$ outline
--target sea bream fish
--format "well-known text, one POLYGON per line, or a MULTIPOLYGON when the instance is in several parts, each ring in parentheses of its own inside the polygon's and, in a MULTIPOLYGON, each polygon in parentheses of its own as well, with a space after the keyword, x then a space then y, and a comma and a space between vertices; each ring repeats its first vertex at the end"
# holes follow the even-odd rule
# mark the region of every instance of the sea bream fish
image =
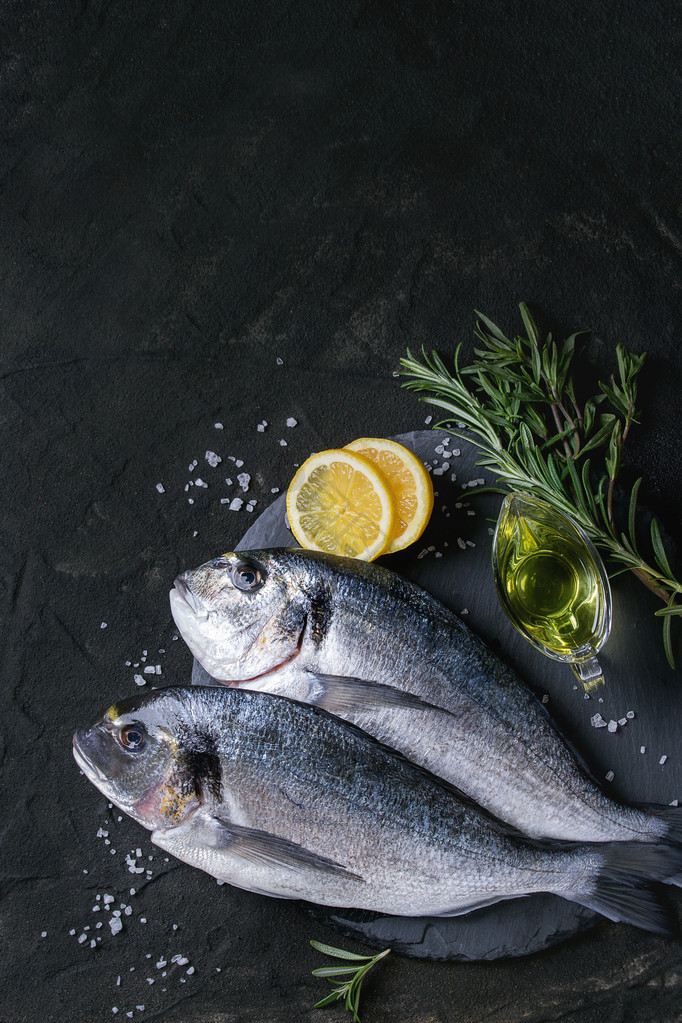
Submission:
POLYGON ((329 906, 356 907, 404 916, 455 915, 493 902, 548 891, 617 919, 660 933, 671 933, 669 913, 645 883, 681 869, 682 852, 674 847, 631 843, 551 846, 510 835, 476 807, 466 805, 441 782, 352 726, 318 709, 280 697, 223 687, 192 686, 161 689, 114 704, 98 720, 74 733, 73 752, 79 767, 104 796, 152 832, 152 842, 175 857, 237 887, 280 898, 301 899, 329 906))
POLYGON ((679 841, 682 837, 682 811, 674 807, 625 807, 606 796, 550 719, 548 712, 524 682, 489 650, 451 611, 418 587, 385 568, 363 562, 298 549, 231 552, 178 576, 170 596, 173 619, 193 654, 211 677, 228 685, 274 693, 319 706, 357 726, 450 783, 498 818, 531 837, 586 841, 679 841))

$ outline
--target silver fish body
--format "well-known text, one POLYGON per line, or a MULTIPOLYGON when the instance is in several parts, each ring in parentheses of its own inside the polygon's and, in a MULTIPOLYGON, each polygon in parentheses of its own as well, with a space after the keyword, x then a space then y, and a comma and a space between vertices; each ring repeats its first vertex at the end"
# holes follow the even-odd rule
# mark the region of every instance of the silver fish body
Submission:
POLYGON ((316 709, 283 698, 222 687, 176 687, 121 702, 74 735, 74 757, 88 778, 114 803, 152 831, 152 842, 176 857, 238 887, 276 897, 302 899, 326 905, 362 908, 401 915, 455 915, 481 905, 542 891, 550 892, 651 930, 669 933, 668 915, 640 878, 662 879, 680 868, 682 856, 677 849, 635 843, 552 847, 514 837, 476 808, 465 804, 442 783, 350 725, 316 709))
POLYGON ((262 550, 227 554, 179 576, 170 595, 174 620, 195 657, 216 681, 276 693, 317 705, 354 724, 447 781, 499 818, 531 837, 594 842, 680 840, 680 818, 667 808, 633 808, 619 804, 605 796, 530 689, 445 607, 416 586, 380 566, 299 550, 262 550))

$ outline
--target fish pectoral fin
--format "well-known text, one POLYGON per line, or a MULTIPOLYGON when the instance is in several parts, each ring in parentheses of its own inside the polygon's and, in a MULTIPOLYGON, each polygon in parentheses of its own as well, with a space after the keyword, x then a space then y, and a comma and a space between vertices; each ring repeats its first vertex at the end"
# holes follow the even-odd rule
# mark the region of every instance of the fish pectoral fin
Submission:
POLYGON ((312 684, 309 702, 333 714, 350 713, 376 708, 408 708, 416 710, 432 710, 436 708, 412 694, 375 681, 346 676, 338 676, 325 673, 309 672, 312 684))
POLYGON ((315 853, 299 844, 277 835, 224 820, 214 815, 196 815, 192 827, 194 841, 202 846, 252 864, 275 868, 299 871, 311 869, 339 877, 364 883, 363 878, 330 859, 315 853))

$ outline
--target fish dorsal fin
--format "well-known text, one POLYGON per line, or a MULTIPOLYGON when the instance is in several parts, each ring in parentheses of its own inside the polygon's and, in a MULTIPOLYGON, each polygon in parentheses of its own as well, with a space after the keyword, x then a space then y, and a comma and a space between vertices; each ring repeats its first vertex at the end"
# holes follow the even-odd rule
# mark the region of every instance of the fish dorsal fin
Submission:
POLYGON ((411 693, 373 681, 350 676, 338 676, 325 673, 307 672, 316 687, 311 693, 309 699, 312 704, 332 714, 353 713, 374 708, 401 708, 426 711, 438 710, 442 713, 449 712, 433 706, 411 693))
MULTIPOLYGON (((363 883, 364 879, 329 858, 317 854, 295 842, 268 832, 237 824, 210 813, 196 813, 192 822, 192 844, 226 854, 231 858, 271 868, 299 871, 313 870, 363 883)), ((155 844, 161 844, 161 835, 154 834, 155 844)))

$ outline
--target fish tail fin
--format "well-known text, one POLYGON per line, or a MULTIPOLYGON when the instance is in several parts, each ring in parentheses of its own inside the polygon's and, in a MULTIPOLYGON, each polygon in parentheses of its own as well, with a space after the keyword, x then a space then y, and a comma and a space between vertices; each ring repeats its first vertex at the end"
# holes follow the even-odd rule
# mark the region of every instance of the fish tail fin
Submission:
POLYGON ((660 837, 662 841, 682 846, 682 806, 653 804, 645 804, 642 808, 651 816, 657 818, 662 822, 663 826, 660 837))
POLYGON ((668 882, 682 873, 682 850, 672 846, 632 842, 615 842, 591 847, 601 852, 603 863, 597 875, 591 892, 586 895, 582 894, 575 900, 612 920, 627 923, 649 931, 670 937, 679 936, 679 927, 676 917, 650 882, 668 882))

